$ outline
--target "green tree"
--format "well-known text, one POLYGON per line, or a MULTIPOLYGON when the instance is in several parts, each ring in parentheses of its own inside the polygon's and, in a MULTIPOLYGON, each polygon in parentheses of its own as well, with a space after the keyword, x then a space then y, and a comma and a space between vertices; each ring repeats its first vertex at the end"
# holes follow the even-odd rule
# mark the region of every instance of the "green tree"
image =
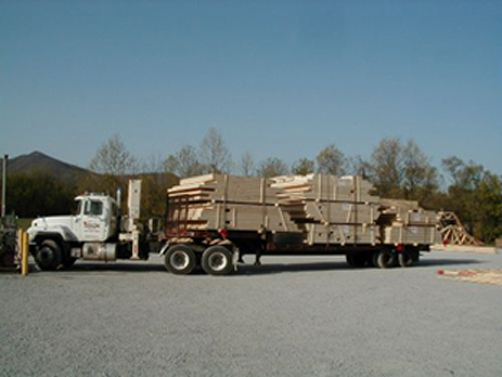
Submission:
POLYGON ((476 210, 477 214, 474 226, 474 232, 478 237, 486 242, 492 242, 497 238, 502 237, 502 178, 490 172, 485 171, 481 180, 478 184, 475 195, 476 210))
POLYGON ((291 169, 293 174, 298 175, 307 175, 313 173, 315 170, 315 165, 314 161, 310 160, 307 158, 301 158, 293 164, 292 169, 291 169))
POLYGON ((502 235, 502 178, 484 169, 484 167, 471 161, 467 163, 457 157, 450 157, 443 160, 443 166, 447 173, 451 183, 448 188, 447 209, 453 211, 457 214, 471 234, 485 242, 491 242, 496 238, 502 235))
POLYGON ((9 184, 7 194, 7 211, 16 213, 19 217, 32 218, 39 216, 57 215, 70 214, 74 205, 74 198, 77 192, 74 182, 68 179, 64 180, 59 178, 48 172, 42 171, 38 171, 28 174, 9 174, 9 184))

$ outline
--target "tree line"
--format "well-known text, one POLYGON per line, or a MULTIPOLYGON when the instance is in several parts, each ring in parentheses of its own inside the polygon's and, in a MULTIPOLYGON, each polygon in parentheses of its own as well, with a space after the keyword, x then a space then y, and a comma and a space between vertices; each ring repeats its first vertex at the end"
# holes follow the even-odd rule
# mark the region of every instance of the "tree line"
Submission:
POLYGON ((235 161, 221 134, 214 128, 210 128, 198 145, 185 145, 166 157, 154 156, 143 160, 133 156, 118 135, 113 135, 100 146, 89 164, 90 173, 82 176, 58 179, 45 172, 28 175, 17 175, 10 177, 8 202, 19 216, 27 217, 70 212, 74 195, 84 192, 102 192, 114 194, 118 188, 126 189, 128 178, 139 178, 143 179, 142 213, 145 218, 153 216, 162 217, 165 211, 166 189, 177 183, 178 179, 208 173, 228 173, 246 176, 270 177, 289 174, 304 175, 312 173, 326 173, 336 175, 361 175, 373 184, 377 195, 382 197, 415 200, 428 209, 454 211, 462 220, 470 232, 482 240, 489 243, 502 235, 502 177, 471 161, 467 162, 455 156, 444 158, 439 167, 433 165, 430 159, 412 139, 404 141, 398 138, 384 138, 374 147, 369 156, 347 156, 334 144, 327 145, 314 158, 300 157, 290 165, 278 157, 268 157, 257 162, 250 151, 245 152, 235 161))

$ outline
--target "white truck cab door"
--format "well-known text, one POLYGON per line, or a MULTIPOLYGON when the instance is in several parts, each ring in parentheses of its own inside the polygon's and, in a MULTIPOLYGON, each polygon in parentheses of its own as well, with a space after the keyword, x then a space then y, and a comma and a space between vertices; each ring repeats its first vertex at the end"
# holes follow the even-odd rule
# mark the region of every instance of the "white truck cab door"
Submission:
POLYGON ((79 240, 87 242, 100 242, 105 241, 107 232, 107 225, 105 213, 104 203, 100 200, 89 198, 82 201, 81 212, 76 217, 76 222, 78 223, 79 235, 79 240))

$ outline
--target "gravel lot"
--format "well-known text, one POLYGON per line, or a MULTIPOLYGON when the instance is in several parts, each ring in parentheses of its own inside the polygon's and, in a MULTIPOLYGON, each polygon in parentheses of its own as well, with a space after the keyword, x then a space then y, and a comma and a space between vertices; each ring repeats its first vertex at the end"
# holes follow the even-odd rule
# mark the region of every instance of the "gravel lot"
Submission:
POLYGON ((166 273, 160 259, 155 257, 147 263, 124 262, 111 264, 77 262, 71 271, 34 273, 25 278, 12 274, 1 274, 0 375, 7 376, 351 376, 502 376, 502 287, 445 280, 436 274, 437 268, 502 268, 502 255, 456 254, 445 252, 433 252, 424 256, 419 267, 389 270, 348 268, 342 257, 302 258, 263 257, 263 267, 246 266, 233 276, 215 277, 199 274, 192 276, 176 276, 166 273))

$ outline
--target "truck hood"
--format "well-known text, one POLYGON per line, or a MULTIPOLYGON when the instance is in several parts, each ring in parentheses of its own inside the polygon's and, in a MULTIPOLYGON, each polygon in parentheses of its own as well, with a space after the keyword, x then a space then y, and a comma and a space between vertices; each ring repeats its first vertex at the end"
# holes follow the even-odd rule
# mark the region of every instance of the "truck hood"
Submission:
POLYGON ((46 217, 41 217, 33 220, 30 228, 36 228, 39 230, 45 230, 49 228, 60 227, 71 228, 73 221, 73 216, 50 216, 46 217))

